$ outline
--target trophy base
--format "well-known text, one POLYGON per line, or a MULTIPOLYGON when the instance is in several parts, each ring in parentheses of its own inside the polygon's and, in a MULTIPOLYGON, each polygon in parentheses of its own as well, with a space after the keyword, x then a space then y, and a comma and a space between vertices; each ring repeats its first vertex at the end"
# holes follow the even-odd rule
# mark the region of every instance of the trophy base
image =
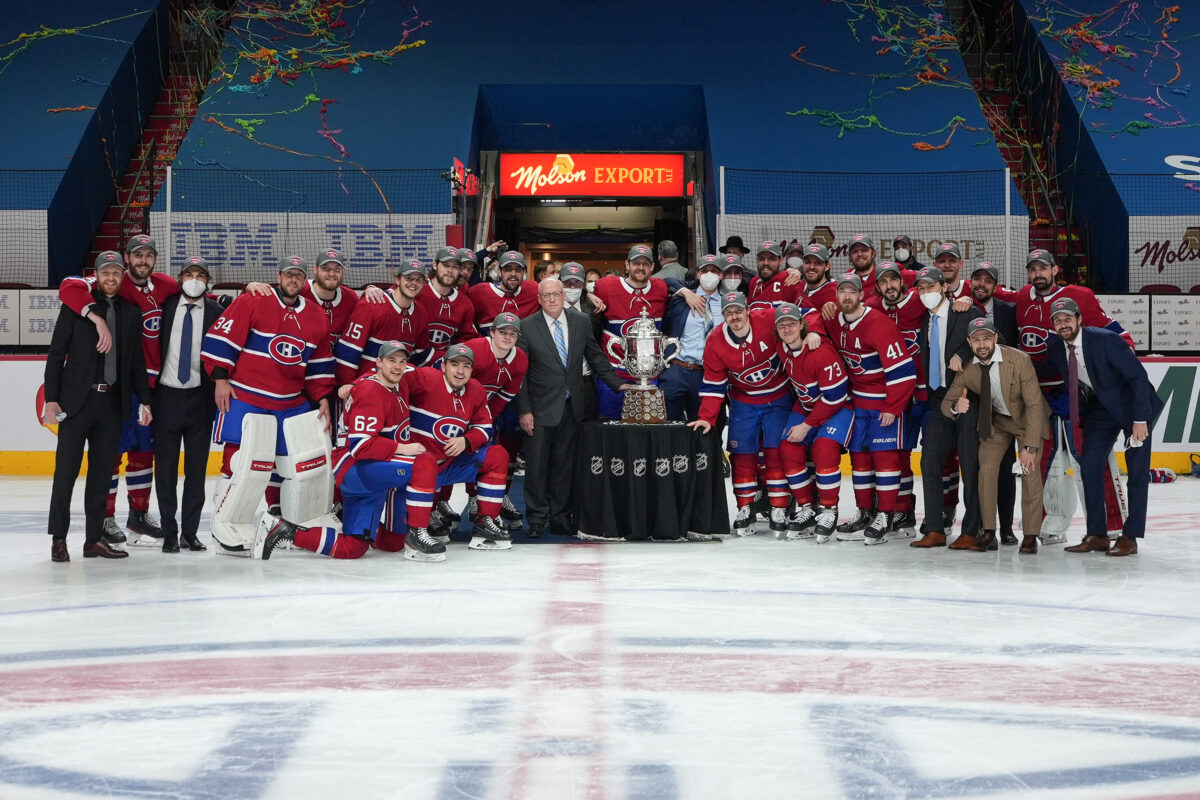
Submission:
POLYGON ((654 386, 642 388, 635 386, 625 391, 621 419, 622 423, 660 424, 666 422, 667 418, 664 395, 661 390, 654 386))

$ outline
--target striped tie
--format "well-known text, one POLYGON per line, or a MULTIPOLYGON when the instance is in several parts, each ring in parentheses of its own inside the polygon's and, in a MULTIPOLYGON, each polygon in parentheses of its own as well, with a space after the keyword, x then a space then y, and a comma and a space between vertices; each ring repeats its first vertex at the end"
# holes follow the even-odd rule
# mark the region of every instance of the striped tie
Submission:
POLYGON ((554 337, 559 356, 564 369, 567 367, 568 355, 566 343, 561 319, 555 320, 554 329, 554 337))

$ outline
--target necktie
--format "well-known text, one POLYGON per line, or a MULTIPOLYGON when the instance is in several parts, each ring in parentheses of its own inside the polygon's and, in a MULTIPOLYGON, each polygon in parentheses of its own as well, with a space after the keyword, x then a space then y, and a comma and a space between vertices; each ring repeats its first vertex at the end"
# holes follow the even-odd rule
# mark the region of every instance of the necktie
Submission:
POLYGON ((935 314, 931 316, 929 340, 929 349, 930 355, 929 360, 930 366, 929 387, 932 392, 942 387, 942 362, 940 336, 940 323, 939 316, 935 314))
POLYGON ((105 355, 104 374, 104 382, 110 385, 117 382, 117 316, 113 302, 110 298, 107 302, 106 321, 112 340, 112 345, 105 355))
POLYGON ((192 312, 195 308, 195 304, 185 303, 186 311, 181 332, 179 360, 177 371, 177 379, 181 387, 185 387, 190 379, 194 329, 194 324, 192 312))
POLYGON ((977 422, 977 433, 980 440, 985 440, 990 438, 992 434, 992 407, 990 377, 991 368, 990 364, 981 364, 982 369, 981 374, 980 393, 979 414, 977 422))
POLYGON ((567 367, 568 357, 567 347, 561 319, 555 320, 554 327, 554 338, 557 350, 564 369, 567 367))
POLYGON ((1075 345, 1067 344, 1069 354, 1068 363, 1068 377, 1069 415, 1071 419, 1074 446, 1076 454, 1082 454, 1083 443, 1082 430, 1082 422, 1079 411, 1079 393, 1078 362, 1075 345))

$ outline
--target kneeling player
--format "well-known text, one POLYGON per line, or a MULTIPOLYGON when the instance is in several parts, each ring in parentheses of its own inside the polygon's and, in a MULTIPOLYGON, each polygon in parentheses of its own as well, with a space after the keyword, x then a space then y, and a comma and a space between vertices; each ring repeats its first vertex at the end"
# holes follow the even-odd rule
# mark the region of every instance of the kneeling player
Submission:
MULTIPOLYGON (((478 550, 506 550, 512 547, 511 533, 497 519, 504 496, 509 456, 501 446, 488 446, 492 425, 484 387, 471 377, 475 355, 471 348, 461 343, 447 348, 441 370, 427 367, 410 371, 403 379, 408 388, 413 440, 422 443, 437 465, 436 474, 428 475, 420 469, 413 476, 405 496, 407 525, 406 558, 419 561, 444 561, 448 536, 431 536, 429 528, 435 492, 442 486, 474 481, 477 488, 478 510, 469 547, 478 550)), ((394 507, 389 518, 394 529, 400 516, 394 507)), ((399 493, 395 493, 393 503, 402 502, 399 493)))
POLYGON ((785 473, 797 507, 790 518, 787 539, 816 538, 818 543, 828 542, 836 528, 841 477, 841 455, 852 433, 854 418, 849 402, 849 382, 841 359, 831 344, 823 339, 816 349, 807 349, 804 344, 808 331, 799 306, 784 303, 775 310, 779 357, 796 395, 795 404, 784 428, 779 450, 785 473), (816 488, 807 466, 809 460, 814 464, 816 488), (820 503, 819 511, 813 502, 818 494, 820 503))
POLYGON ((372 545, 384 551, 398 551, 404 548, 404 537, 384 531, 376 531, 390 492, 404 492, 416 471, 425 470, 427 477, 436 474, 436 462, 425 454, 424 445, 407 441, 409 432, 409 409, 402 380, 408 361, 408 344, 394 340, 380 344, 377 356, 377 371, 358 380, 353 386, 344 416, 347 433, 346 446, 334 452, 334 474, 343 499, 343 533, 324 526, 301 528, 281 518, 266 514, 260 519, 259 530, 265 537, 261 558, 266 560, 281 541, 293 542, 297 547, 334 558, 351 559, 361 558, 372 545))

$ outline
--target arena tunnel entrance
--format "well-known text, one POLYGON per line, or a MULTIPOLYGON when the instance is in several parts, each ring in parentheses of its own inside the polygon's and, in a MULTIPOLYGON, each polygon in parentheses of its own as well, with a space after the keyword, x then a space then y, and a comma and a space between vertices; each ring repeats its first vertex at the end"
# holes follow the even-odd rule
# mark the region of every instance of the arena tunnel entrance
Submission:
POLYGON ((711 163, 707 150, 707 121, 702 90, 695 86, 537 86, 481 86, 475 117, 473 170, 490 195, 479 206, 479 217, 468 221, 468 230, 503 240, 526 255, 533 271, 536 262, 576 261, 601 273, 622 267, 630 245, 671 239, 679 246, 681 263, 690 264, 710 247, 711 163))

